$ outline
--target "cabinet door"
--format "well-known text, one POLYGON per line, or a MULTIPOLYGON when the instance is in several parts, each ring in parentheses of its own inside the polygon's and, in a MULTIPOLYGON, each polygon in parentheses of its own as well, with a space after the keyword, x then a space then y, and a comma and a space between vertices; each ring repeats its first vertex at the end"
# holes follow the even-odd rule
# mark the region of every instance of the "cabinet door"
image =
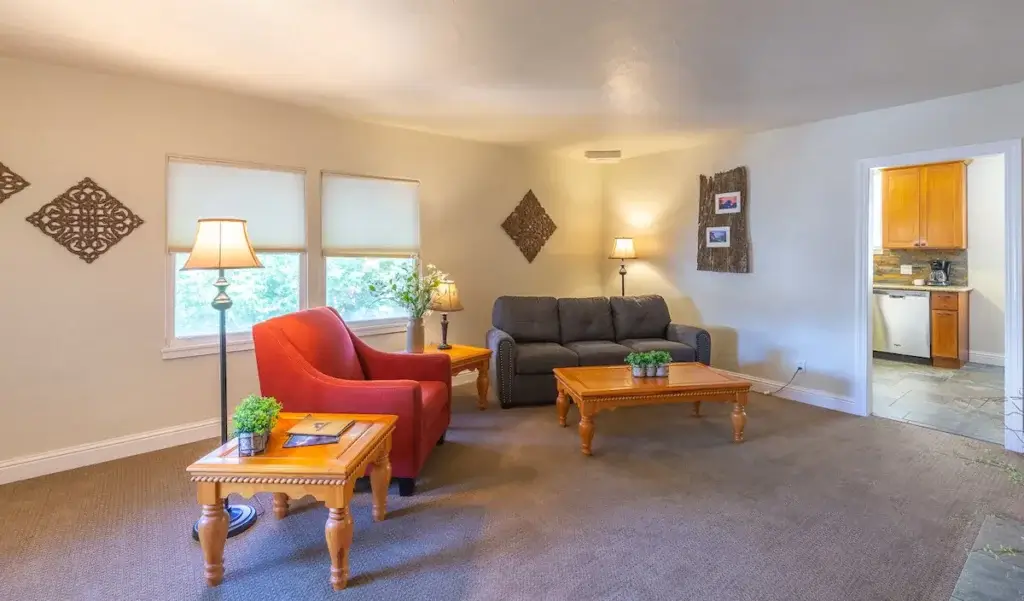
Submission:
POLYGON ((883 248, 915 248, 920 246, 920 212, 921 180, 919 167, 909 167, 882 171, 882 228, 883 248))
POLYGON ((958 333, 958 311, 933 310, 931 314, 931 340, 932 356, 937 357, 955 359, 959 357, 958 333))
POLYGON ((961 162, 922 166, 921 171, 921 246, 930 248, 951 249, 959 249, 966 248, 966 217, 965 164, 961 162))

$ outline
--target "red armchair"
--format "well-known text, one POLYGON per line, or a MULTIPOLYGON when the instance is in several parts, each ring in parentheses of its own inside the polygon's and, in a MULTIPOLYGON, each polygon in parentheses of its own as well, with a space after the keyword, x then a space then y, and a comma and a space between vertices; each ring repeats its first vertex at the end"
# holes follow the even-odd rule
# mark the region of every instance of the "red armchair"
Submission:
POLYGON ((444 442, 444 436, 450 422, 451 390, 450 358, 444 354, 421 355, 383 352, 371 348, 350 332, 338 313, 331 307, 319 307, 267 320, 252 327, 261 393, 276 398, 289 412, 314 412, 390 414, 399 416, 393 436, 391 456, 392 473, 399 483, 399 492, 403 497, 414 493, 416 479, 433 447, 444 442))

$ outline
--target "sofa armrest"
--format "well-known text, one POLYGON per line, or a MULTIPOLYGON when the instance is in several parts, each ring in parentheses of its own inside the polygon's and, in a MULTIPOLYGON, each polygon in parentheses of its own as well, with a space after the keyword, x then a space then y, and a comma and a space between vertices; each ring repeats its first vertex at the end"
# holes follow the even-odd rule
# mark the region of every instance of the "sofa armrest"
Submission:
POLYGON ((669 340, 686 344, 696 349, 696 357, 697 361, 706 365, 710 365, 711 353, 711 338, 709 332, 701 328, 678 324, 670 324, 667 329, 666 338, 669 340))
POLYGON ((512 384, 515 372, 516 343, 510 334, 497 328, 492 328, 487 332, 486 339, 487 348, 491 349, 491 372, 495 378, 495 388, 499 403, 503 407, 509 407, 512 402, 512 384))

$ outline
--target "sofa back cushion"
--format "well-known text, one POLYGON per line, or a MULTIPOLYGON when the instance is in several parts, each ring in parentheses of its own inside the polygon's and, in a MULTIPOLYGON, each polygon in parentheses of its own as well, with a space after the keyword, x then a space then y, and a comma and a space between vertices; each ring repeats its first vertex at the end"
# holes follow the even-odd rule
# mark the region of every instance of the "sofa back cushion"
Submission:
POLYGON ((558 311, 562 344, 578 341, 614 340, 614 331, 610 304, 607 297, 591 297, 589 298, 558 298, 558 311))
POLYGON ((627 339, 664 338, 671 319, 667 305, 663 297, 656 295, 647 296, 615 297, 610 298, 616 341, 627 339))
POLYGON ((537 297, 503 296, 496 299, 492 312, 492 326, 508 333, 517 342, 559 342, 559 324, 557 300, 553 297, 537 297))

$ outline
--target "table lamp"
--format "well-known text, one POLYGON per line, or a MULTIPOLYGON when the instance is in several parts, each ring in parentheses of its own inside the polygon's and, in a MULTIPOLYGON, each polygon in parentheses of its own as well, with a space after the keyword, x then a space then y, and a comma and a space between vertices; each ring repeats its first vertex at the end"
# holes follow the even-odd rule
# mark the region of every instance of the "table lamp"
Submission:
POLYGON ((614 259, 620 259, 621 262, 619 272, 621 279, 621 295, 625 297, 625 277, 627 273, 625 263, 625 259, 637 259, 633 239, 625 237, 615 237, 613 250, 609 258, 614 259))
MULTIPOLYGON (((200 270, 218 270, 219 275, 214 284, 218 291, 212 302, 212 307, 219 312, 220 399, 221 411, 221 444, 228 442, 226 339, 226 312, 233 304, 226 291, 229 284, 225 277, 225 269, 263 268, 248 238, 245 220, 225 218, 198 219, 197 231, 193 247, 181 271, 200 270)), ((225 497, 225 507, 228 517, 228 538, 247 530, 256 520, 256 511, 248 505, 229 505, 225 497)), ((198 522, 193 528, 193 537, 198 540, 198 522)))
POLYGON ((458 290, 454 282, 446 280, 441 282, 437 290, 435 291, 429 308, 434 311, 438 311, 442 312, 441 326, 442 337, 442 341, 438 348, 442 350, 451 349, 451 347, 447 342, 448 319, 447 315, 449 312, 462 311, 463 307, 460 302, 458 290))

